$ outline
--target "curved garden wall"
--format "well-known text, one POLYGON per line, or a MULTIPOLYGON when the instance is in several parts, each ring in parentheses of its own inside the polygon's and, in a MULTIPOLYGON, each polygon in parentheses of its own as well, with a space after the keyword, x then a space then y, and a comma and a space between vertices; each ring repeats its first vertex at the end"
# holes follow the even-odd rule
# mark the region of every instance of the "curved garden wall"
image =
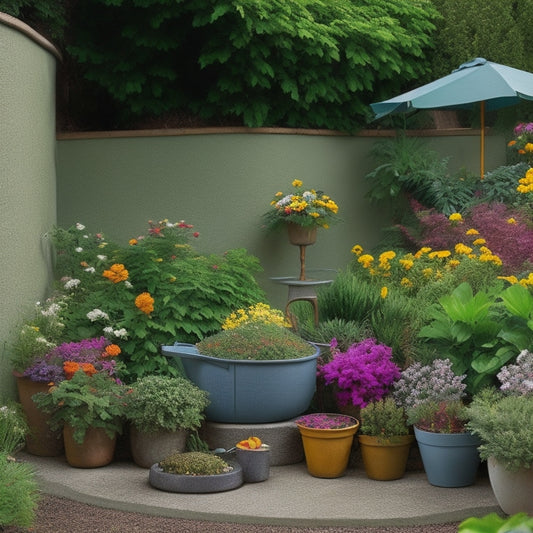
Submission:
MULTIPOLYGON (((317 243, 307 249, 307 269, 336 269, 344 267, 350 259, 352 246, 358 242, 368 248, 376 244, 388 220, 387 213, 376 210, 365 197, 367 187, 364 176, 376 166, 368 155, 378 133, 365 132, 357 136, 347 136, 324 131, 261 129, 235 129, 173 130, 60 135, 58 142, 58 223, 68 227, 79 220, 94 232, 103 231, 109 237, 124 242, 146 231, 148 219, 177 221, 184 219, 201 233, 196 246, 205 252, 222 252, 229 248, 244 247, 259 258, 264 269, 261 282, 274 305, 284 305, 287 289, 268 280, 272 276, 294 276, 299 274, 299 252, 297 247, 289 245, 285 235, 266 234, 261 227, 261 219, 276 191, 290 192, 292 179, 298 178, 310 187, 321 188, 338 203, 343 222, 327 230, 320 230, 317 243)), ((471 130, 436 131, 429 139, 430 147, 444 156, 450 156, 450 170, 464 167, 474 172, 479 172, 479 132, 471 130)), ((486 142, 486 170, 505 163, 505 143, 502 137, 488 136, 486 142)))
POLYGON ((55 76, 58 54, 52 45, 29 27, 11 16, 0 13, 0 259, 0 292, 2 299, 0 310, 0 397, 14 395, 14 385, 8 361, 7 346, 24 309, 30 307, 44 296, 49 279, 48 261, 42 245, 42 236, 56 221, 55 116, 55 76))

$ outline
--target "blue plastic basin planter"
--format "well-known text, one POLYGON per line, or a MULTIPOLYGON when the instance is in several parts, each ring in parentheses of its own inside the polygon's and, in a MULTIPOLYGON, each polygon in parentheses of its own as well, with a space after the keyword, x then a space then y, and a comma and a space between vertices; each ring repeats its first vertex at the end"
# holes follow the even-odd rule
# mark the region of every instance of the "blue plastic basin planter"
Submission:
POLYGON ((421 430, 415 426, 414 430, 428 482, 433 485, 443 487, 460 487, 472 485, 475 481, 480 461, 478 446, 482 443, 477 437, 468 432, 446 434, 429 432, 421 430))
POLYGON ((252 424, 278 422, 293 418, 304 412, 310 406, 316 387, 316 372, 319 350, 315 345, 315 353, 309 356, 297 359, 268 361, 246 360, 227 360, 200 354, 195 345, 176 342, 173 346, 161 346, 162 353, 166 356, 180 358, 187 377, 200 388, 208 392, 210 404, 206 410, 206 419, 214 422, 252 424))

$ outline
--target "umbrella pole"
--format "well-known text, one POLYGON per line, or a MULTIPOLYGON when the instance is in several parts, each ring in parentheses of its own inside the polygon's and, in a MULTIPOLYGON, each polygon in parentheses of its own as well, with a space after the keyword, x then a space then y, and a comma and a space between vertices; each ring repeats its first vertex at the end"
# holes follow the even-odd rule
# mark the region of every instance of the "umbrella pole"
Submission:
POLYGON ((480 178, 483 179, 484 177, 484 162, 485 132, 485 101, 480 101, 480 119, 481 135, 480 158, 480 178))

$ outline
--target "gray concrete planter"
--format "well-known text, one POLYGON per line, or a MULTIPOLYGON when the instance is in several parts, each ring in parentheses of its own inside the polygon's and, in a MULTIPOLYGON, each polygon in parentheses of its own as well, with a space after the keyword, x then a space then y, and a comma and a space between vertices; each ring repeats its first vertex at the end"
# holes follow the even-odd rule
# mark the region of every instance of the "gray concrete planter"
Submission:
POLYGON ((226 491, 238 488, 243 484, 243 473, 242 468, 237 462, 227 461, 234 468, 231 472, 214 475, 199 476, 187 475, 182 475, 166 473, 156 464, 152 465, 149 474, 149 482, 152 487, 168 492, 185 493, 209 493, 226 491))

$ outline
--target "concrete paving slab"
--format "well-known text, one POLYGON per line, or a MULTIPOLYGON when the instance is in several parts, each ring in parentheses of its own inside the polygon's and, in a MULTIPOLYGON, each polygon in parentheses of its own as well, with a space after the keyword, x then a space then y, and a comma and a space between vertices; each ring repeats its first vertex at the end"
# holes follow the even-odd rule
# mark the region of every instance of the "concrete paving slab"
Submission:
POLYGON ((470 516, 479 516, 500 511, 486 475, 481 472, 474 485, 462 488, 442 488, 431 486, 423 472, 409 472, 400 480, 381 482, 368 479, 362 468, 349 468, 345 476, 335 479, 319 479, 308 475, 305 463, 271 467, 269 479, 261 483, 245 484, 235 490, 211 494, 188 494, 168 493, 152 488, 148 482, 148 469, 141 468, 130 462, 115 462, 105 467, 92 469, 79 469, 70 467, 63 457, 45 458, 22 453, 20 459, 32 464, 43 492, 102 507, 168 517, 238 523, 303 526, 352 526, 402 526, 430 524, 460 521, 470 516))

